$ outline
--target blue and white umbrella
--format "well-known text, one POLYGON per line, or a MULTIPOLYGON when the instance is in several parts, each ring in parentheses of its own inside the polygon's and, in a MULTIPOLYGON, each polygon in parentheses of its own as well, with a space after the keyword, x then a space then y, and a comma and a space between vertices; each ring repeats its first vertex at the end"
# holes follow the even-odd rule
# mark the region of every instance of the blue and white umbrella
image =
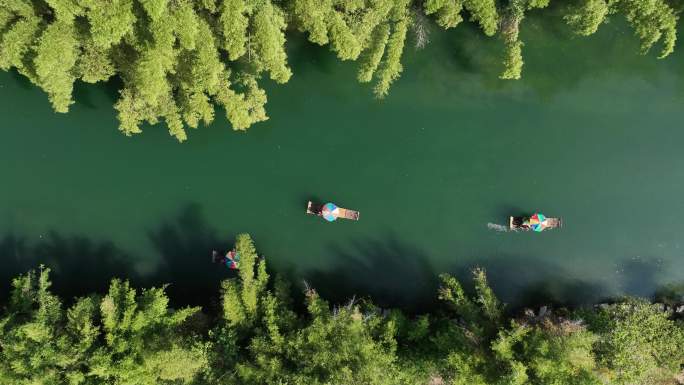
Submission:
POLYGON ((323 207, 321 211, 321 214, 326 221, 332 222, 336 220, 338 218, 340 209, 334 204, 332 203, 326 203, 323 207))

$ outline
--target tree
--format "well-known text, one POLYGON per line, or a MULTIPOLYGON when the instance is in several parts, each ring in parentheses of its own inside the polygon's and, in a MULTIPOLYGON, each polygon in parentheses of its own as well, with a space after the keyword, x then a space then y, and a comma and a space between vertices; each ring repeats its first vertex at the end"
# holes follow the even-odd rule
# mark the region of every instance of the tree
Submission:
MULTIPOLYGON (((117 76, 123 84, 115 105, 122 133, 128 136, 142 132, 144 125, 164 122, 172 136, 181 142, 187 139, 186 129, 213 123, 217 107, 224 109, 233 130, 243 130, 268 119, 265 108, 267 97, 260 84, 265 76, 281 85, 292 77, 286 50, 287 30, 305 32, 310 42, 329 46, 339 59, 359 61, 358 80, 363 83, 371 83, 376 98, 384 98, 403 71, 402 59, 409 29, 415 31, 417 47, 427 43, 428 15, 445 30, 462 24, 465 14, 488 36, 498 35, 504 43, 502 79, 519 79, 522 75, 524 43, 520 38, 520 28, 527 12, 548 6, 549 0, 249 0, 5 0, 0 3, 0 70, 15 69, 45 91, 55 111, 65 113, 74 101, 72 94, 75 81, 98 83, 117 76)), ((623 15, 641 41, 641 53, 649 52, 654 46, 661 46, 659 57, 666 57, 674 50, 678 17, 682 5, 672 0, 574 0, 565 11, 564 19, 578 35, 594 34, 602 23, 617 14, 623 15)))
POLYGON ((571 385, 599 385, 603 382, 596 374, 597 364, 592 348, 599 337, 587 329, 581 320, 572 320, 557 316, 552 313, 548 313, 543 316, 531 320, 522 320, 528 329, 524 336, 514 348, 518 359, 525 364, 531 383, 542 385, 566 384, 571 385))
POLYGON ((212 332, 215 350, 221 353, 214 357, 217 361, 212 367, 220 368, 211 378, 234 381, 243 384, 332 384, 392 384, 392 373, 396 371, 394 364, 393 323, 384 321, 372 309, 363 315, 361 307, 355 304, 330 310, 329 306, 313 289, 306 292, 307 317, 299 318, 288 307, 288 288, 279 280, 271 290, 265 262, 258 257, 251 238, 245 233, 236 238, 236 251, 240 256, 240 270, 237 278, 224 281, 222 285, 223 322, 212 332))
POLYGON ((499 17, 496 1, 492 0, 425 0, 424 6, 426 15, 436 14, 438 24, 444 28, 452 28, 457 26, 463 19, 461 15, 464 10, 468 12, 471 17, 471 21, 477 22, 487 36, 493 36, 498 29, 499 17))
POLYGON ((269 288, 270 279, 266 269, 266 261, 259 257, 249 234, 241 234, 236 237, 235 249, 240 258, 240 269, 237 277, 222 282, 221 288, 222 300, 222 312, 221 323, 211 331, 211 335, 214 354, 212 358, 212 371, 209 377, 215 381, 240 381, 247 384, 254 383, 274 383, 284 368, 282 355, 287 346, 286 333, 296 327, 296 317, 289 308, 288 289, 281 281, 277 281, 273 289, 269 288))
POLYGON ((476 269, 472 272, 475 283, 475 296, 469 297, 456 279, 447 275, 442 276, 442 286, 439 297, 446 302, 453 313, 434 323, 428 353, 424 360, 443 363, 435 368, 440 377, 454 384, 513 384, 558 385, 562 384, 585 385, 599 385, 601 380, 595 375, 596 363, 592 350, 597 337, 584 326, 580 320, 570 320, 548 312, 540 316, 528 315, 515 319, 508 319, 503 312, 504 308, 488 285, 485 272, 481 269, 476 269))
POLYGON ((294 364, 295 369, 292 373, 292 382, 299 384, 365 384, 374 385, 395 384, 399 382, 398 370, 395 353, 394 326, 392 321, 387 322, 371 307, 364 307, 351 302, 346 306, 338 307, 331 311, 327 302, 321 299, 314 290, 310 288, 305 295, 309 319, 306 326, 293 335, 291 345, 287 352, 288 361, 294 364))
POLYGON ((73 83, 79 79, 90 83, 105 81, 115 74, 122 78, 124 85, 116 104, 121 130, 126 135, 141 133, 141 124, 165 121, 171 135, 182 141, 187 138, 185 126, 196 127, 201 123, 208 124, 214 119, 214 104, 224 107, 234 129, 244 130, 254 123, 266 119, 264 108, 267 99, 257 83, 264 73, 279 83, 287 81, 291 75, 284 48, 286 23, 283 10, 270 0, 256 1, 233 0, 221 2, 219 8, 211 1, 197 2, 186 0, 116 0, 105 2, 90 0, 51 0, 32 2, 24 0, 13 0, 0 3, 0 20, 3 24, 0 40, 0 69, 15 68, 47 92, 54 109, 58 112, 67 112, 72 100, 73 83), (220 60, 224 52, 230 61, 220 60))
POLYGON ((500 33, 504 42, 505 49, 503 62, 504 68, 503 72, 500 74, 500 78, 509 80, 514 79, 520 79, 523 65, 522 49, 523 43, 519 37, 519 33, 520 25, 524 18, 527 11, 537 8, 544 8, 548 6, 549 0, 510 0, 501 24, 500 33))
POLYGON ((401 63, 407 32, 412 21, 410 0, 384 0, 347 2, 330 0, 321 2, 309 0, 293 0, 291 10, 294 20, 300 31, 307 32, 311 42, 321 45, 328 44, 341 60, 356 60, 360 58, 361 62, 357 80, 364 83, 376 80, 373 90, 376 97, 381 98, 386 96, 392 83, 398 78, 403 69, 401 63))
POLYGON ((5 383, 22 384, 60 384, 64 383, 75 384, 82 383, 87 372, 84 368, 83 361, 88 359, 92 353, 98 332, 94 322, 96 307, 92 299, 79 299, 66 313, 59 299, 50 292, 49 270, 42 267, 38 272, 32 271, 13 280, 9 305, 0 321, 0 378, 5 383))
POLYGON ((567 23, 578 35, 587 36, 594 34, 602 23, 604 23, 609 11, 608 3, 604 0, 582 0, 575 4, 571 4, 566 11, 567 12, 564 18, 567 23))
POLYGON ((677 13, 666 0, 582 0, 570 6, 565 17, 566 22, 579 34, 586 36, 595 33, 601 24, 612 14, 623 14, 641 42, 641 52, 645 54, 657 43, 662 43, 662 48, 658 58, 664 58, 673 52, 676 40, 676 25, 678 17, 677 13))
POLYGON ((584 311, 580 313, 587 319, 592 330, 601 336, 596 345, 596 353, 600 362, 612 371, 611 380, 618 384, 655 384, 664 378, 670 379, 679 371, 684 359, 684 332, 679 324, 670 319, 671 312, 663 311, 662 305, 651 304, 642 299, 628 298, 622 301, 606 307, 599 308, 594 312, 584 311))
POLYGON ((95 296, 76 299, 73 305, 65 311, 60 300, 50 292, 49 269, 42 268, 37 272, 32 271, 14 280, 10 302, 0 321, 0 379, 9 384, 67 384, 72 385, 102 383, 133 384, 190 384, 198 373, 206 369, 206 345, 198 340, 197 336, 180 334, 180 326, 198 310, 192 307, 174 312, 167 308, 168 300, 162 289, 144 290, 140 295, 125 282, 113 280, 108 295, 101 299, 95 296))
POLYGON ((184 336, 179 330, 187 320, 200 309, 191 307, 172 312, 168 307, 168 300, 162 287, 143 290, 140 294, 125 281, 114 279, 111 284, 108 293, 100 302, 99 308, 104 342, 91 356, 89 374, 103 381, 116 383, 147 384, 190 384, 197 374, 206 369, 207 360, 206 345, 192 336, 184 336))

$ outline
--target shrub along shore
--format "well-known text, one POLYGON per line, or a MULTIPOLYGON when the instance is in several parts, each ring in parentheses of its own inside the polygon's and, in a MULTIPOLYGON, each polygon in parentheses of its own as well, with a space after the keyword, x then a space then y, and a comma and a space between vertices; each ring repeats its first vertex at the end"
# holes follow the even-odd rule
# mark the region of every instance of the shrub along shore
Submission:
POLYGON ((225 280, 220 287, 221 301, 218 313, 211 315, 198 308, 171 309, 163 288, 136 290, 126 281, 113 279, 108 292, 69 300, 69 305, 50 291, 50 270, 44 267, 14 279, 10 297, 0 315, 0 384, 40 384, 128 384, 132 385, 173 384, 451 384, 468 385, 579 384, 677 384, 684 357, 684 325, 672 308, 637 298, 624 298, 609 304, 584 308, 513 312, 505 308, 490 288, 484 270, 473 270, 474 291, 468 294, 454 277, 443 274, 438 295, 442 305, 429 314, 407 315, 398 310, 379 309, 368 299, 331 307, 313 288, 305 288, 304 307, 294 305, 288 284, 282 280, 271 278, 250 237, 244 234, 237 237, 236 248, 242 259, 237 278, 225 280))
MULTIPOLYGON (((287 33, 304 33, 312 44, 327 46, 341 60, 358 61, 358 81, 373 84, 372 91, 379 98, 384 97, 403 70, 402 57, 407 46, 423 47, 430 42, 430 34, 457 27, 467 20, 477 26, 484 35, 502 41, 500 78, 520 79, 523 67, 523 43, 520 32, 527 14, 549 7, 551 0, 108 0, 5 0, 0 2, 0 70, 14 69, 45 91, 55 111, 65 113, 73 102, 73 82, 99 83, 117 77, 122 85, 114 108, 118 111, 119 129, 126 135, 140 133, 142 124, 164 122, 172 136, 183 142, 187 136, 184 129, 212 123, 217 107, 223 109, 233 128, 241 131, 267 118, 265 107, 267 96, 261 85, 266 76, 277 83, 286 83, 292 75, 286 51, 287 33)), ((661 59, 673 52, 677 36, 677 21, 683 5, 682 0, 565 0, 554 2, 554 22, 568 25, 575 36, 589 36, 604 24, 615 19, 625 19, 640 42, 641 54, 654 50, 661 59)))

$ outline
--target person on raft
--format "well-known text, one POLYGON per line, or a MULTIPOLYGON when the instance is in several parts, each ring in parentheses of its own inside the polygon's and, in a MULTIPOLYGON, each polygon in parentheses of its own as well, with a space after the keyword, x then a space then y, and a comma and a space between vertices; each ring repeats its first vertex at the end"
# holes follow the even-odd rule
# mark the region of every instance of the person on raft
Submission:
POLYGON ((220 256, 216 250, 212 250, 212 262, 221 264, 235 270, 239 269, 239 259, 240 261, 239 255, 236 251, 232 250, 228 251, 224 256, 220 256))

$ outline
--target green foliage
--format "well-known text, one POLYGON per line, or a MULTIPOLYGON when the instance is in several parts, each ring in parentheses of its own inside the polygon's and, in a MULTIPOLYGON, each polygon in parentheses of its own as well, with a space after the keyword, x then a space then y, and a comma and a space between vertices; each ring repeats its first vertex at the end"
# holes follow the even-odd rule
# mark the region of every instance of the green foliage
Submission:
POLYGON ((661 43, 662 47, 659 58, 664 58, 673 52, 676 40, 676 35, 678 12, 671 7, 670 3, 664 0, 582 0, 570 6, 565 17, 566 22, 574 29, 577 34, 586 36, 594 33, 609 15, 616 14, 622 14, 634 29, 637 36, 641 42, 641 50, 645 55, 656 43, 661 43))
MULTIPOLYGON (((358 80, 364 83, 373 82, 372 91, 377 98, 384 98, 403 71, 402 59, 409 29, 416 32, 416 46, 427 45, 427 15, 431 15, 438 25, 446 29, 458 26, 466 14, 488 36, 499 35, 504 44, 502 79, 518 79, 522 76, 524 43, 520 39, 521 24, 529 10, 547 7, 549 0, 239 0, 108 0, 5 0, 0 3, 0 69, 15 69, 45 91, 55 111, 67 112, 72 102, 73 82, 98 83, 116 76, 124 82, 115 106, 123 135, 141 133, 145 124, 165 123, 171 135, 181 142, 187 139, 186 129, 212 124, 217 107, 224 109, 233 130, 244 130, 257 123, 268 119, 265 108, 268 97, 260 84, 265 76, 278 83, 286 83, 292 75, 286 52, 287 30, 303 31, 312 43, 329 46, 339 59, 359 61, 358 80)), ((578 35, 586 36, 594 33, 604 21, 617 14, 626 18, 640 40, 642 54, 660 45, 660 59, 673 52, 680 4, 669 0, 575 0, 566 7, 564 19, 578 35)))
POLYGON ((549 313, 538 316, 527 314, 523 317, 506 321, 502 306, 487 283, 485 272, 481 269, 474 269, 473 274, 475 285, 474 296, 469 297, 456 279, 447 275, 442 276, 442 286, 439 297, 446 302, 456 318, 450 318, 448 322, 443 320, 436 325, 436 329, 430 338, 430 353, 423 359, 440 363, 435 369, 441 378, 448 379, 455 384, 480 384, 599 385, 600 381, 596 374, 596 361, 592 350, 599 337, 584 327, 581 321, 568 319, 549 313), (438 357, 447 357, 440 361, 438 357))
POLYGON ((91 371, 99 378, 117 383, 129 383, 150 384, 172 382, 184 384, 192 382, 195 376, 206 367, 207 357, 204 344, 182 335, 179 331, 184 322, 200 309, 190 308, 173 311, 168 308, 168 300, 162 287, 143 290, 140 294, 126 282, 114 279, 111 283, 108 294, 100 301, 100 311, 104 344, 93 354, 91 371))
POLYGON ((609 12, 609 8, 608 3, 604 0, 582 0, 568 7, 567 12, 564 18, 568 25, 572 27, 575 32, 580 35, 585 36, 591 35, 597 31, 599 27, 605 20, 609 12))
POLYGON ((408 29, 408 20, 402 19, 394 25, 394 28, 389 37, 386 47, 385 57, 380 63, 379 67, 375 74, 377 77, 377 82, 374 88, 375 95, 381 98, 386 96, 392 83, 398 78, 403 69, 400 60, 403 52, 406 36, 408 29))
POLYGON ((83 2, 87 9, 85 14, 89 22, 90 34, 95 45, 102 48, 106 49, 118 44, 126 34, 132 33, 135 24, 136 18, 133 11, 133 0, 114 0, 106 2, 95 0, 85 0, 83 2))
POLYGON ((627 20, 635 30, 636 34, 641 39, 641 47, 642 53, 646 53, 658 42, 662 42, 662 48, 658 57, 663 58, 674 52, 674 46, 676 41, 677 17, 672 9, 665 0, 620 0, 616 5, 620 12, 624 14, 627 20))
POLYGON ((49 269, 41 269, 38 273, 31 272, 14 280, 10 302, 0 321, 0 379, 15 384, 67 384, 72 385, 102 383, 131 384, 190 384, 207 365, 206 345, 194 337, 181 334, 181 325, 199 309, 170 310, 163 289, 144 290, 140 295, 125 282, 113 280, 108 295, 100 300, 96 297, 79 298, 65 311, 57 297, 50 293, 49 269))
POLYGON ((370 82, 380 63, 384 54, 390 35, 390 28, 389 24, 384 24, 377 27, 374 32, 371 38, 371 45, 362 58, 358 74, 358 80, 361 82, 370 82))
POLYGON ((506 80, 516 80, 521 78, 522 74, 522 69, 524 64, 522 52, 523 43, 517 39, 509 38, 505 39, 505 55, 503 61, 503 65, 504 69, 499 77, 506 80))
POLYGON ((237 236, 235 247, 241 258, 238 278, 224 281, 222 285, 223 310, 222 321, 212 333, 215 349, 223 353, 216 355, 212 367, 220 369, 209 376, 213 378, 225 378, 230 377, 232 381, 243 384, 392 384, 391 373, 396 372, 395 361, 394 323, 383 320, 372 306, 364 307, 353 303, 333 310, 311 289, 306 292, 307 314, 299 319, 287 306, 289 302, 289 288, 280 280, 270 289, 264 261, 258 257, 251 238, 245 234, 237 236), (226 362, 225 355, 232 356, 232 362, 226 362))
MULTIPOLYGON (((285 43, 285 37, 284 32, 286 24, 283 12, 276 6, 268 2, 264 2, 262 6, 258 8, 254 16, 253 25, 255 57, 254 64, 258 72, 267 71, 270 75, 271 79, 279 83, 284 83, 288 81, 292 74, 290 70, 287 66, 287 58, 284 47, 285 43)), ((251 44, 248 49, 251 53, 251 44)))
POLYGON ((238 235, 235 246, 241 258, 239 275, 237 279, 227 280, 222 284, 224 325, 220 325, 213 333, 216 344, 228 342, 227 351, 237 351, 236 345, 246 348, 246 355, 227 367, 219 355, 215 366, 226 372, 235 372, 234 380, 244 384, 279 384, 283 383, 302 384, 391 384, 391 372, 395 370, 394 361, 393 323, 384 321, 371 309, 364 315, 360 306, 353 304, 332 310, 312 289, 307 292, 307 318, 298 320, 292 311, 286 308, 288 290, 280 283, 270 290, 264 260, 259 258, 249 235, 238 235))
POLYGON ((171 135, 182 141, 187 138, 185 127, 211 123, 214 118, 214 106, 218 104, 225 109, 234 129, 245 129, 254 123, 265 120, 266 95, 257 83, 264 72, 277 82, 286 82, 291 76, 285 51, 285 15, 278 5, 267 0, 252 2, 237 0, 220 2, 219 6, 213 1, 195 2, 188 0, 114 0, 106 2, 91 0, 50 0, 33 2, 14 0, 0 3, 0 22, 4 27, 0 32, 0 68, 7 70, 14 67, 47 92, 55 112, 67 112, 72 100, 73 83, 79 79, 91 83, 104 81, 115 75, 122 78, 124 85, 116 104, 121 130, 126 135, 140 133, 142 124, 165 121, 171 135), (222 61, 225 54, 231 62, 222 61))
POLYGON ((457 26, 463 19, 461 14, 465 9, 471 16, 471 20, 478 23, 487 36, 493 36, 497 31, 499 19, 497 5, 495 0, 426 0, 424 4, 425 13, 428 15, 436 14, 437 18, 437 23, 444 28, 452 28, 457 26))
POLYGON ((228 324, 233 327, 251 327, 260 315, 262 305, 269 277, 265 269, 265 260, 259 260, 253 243, 248 234, 241 234, 236 238, 235 250, 240 256, 240 262, 239 279, 227 280, 222 283, 223 315, 228 324))
POLYGON ((391 384, 395 370, 394 341, 393 343, 394 327, 392 322, 385 323, 369 309, 364 315, 361 308, 353 304, 330 311, 328 304, 319 297, 315 291, 310 290, 307 294, 307 306, 311 319, 307 327, 298 332, 293 343, 292 357, 295 362, 300 362, 299 369, 295 371, 295 383, 376 384, 391 384))
POLYGON ((97 46, 92 42, 87 42, 82 48, 81 54, 78 58, 74 72, 75 72, 74 76, 88 83, 95 83, 107 80, 117 72, 107 51, 97 46))
POLYGON ((590 318, 590 326, 604 337, 597 344, 597 352, 600 362, 613 370, 616 384, 642 384, 657 383, 662 377, 669 378, 680 369, 680 365, 684 362, 684 332, 679 324, 670 319, 670 313, 663 311, 660 305, 655 305, 639 299, 629 299, 599 310, 597 314, 590 318))
POLYGON ((247 31, 249 19, 246 14, 247 8, 244 0, 227 0, 220 3, 221 7, 219 21, 221 28, 223 46, 227 52, 230 60, 236 60, 246 53, 247 39, 247 31))
POLYGON ((369 82, 375 78, 376 82, 373 90, 376 97, 381 98, 386 96, 392 83, 397 79, 402 71, 401 59, 404 49, 406 35, 412 21, 409 0, 383 0, 350 2, 343 6, 332 0, 320 2, 308 0, 293 0, 291 12, 299 29, 308 33, 310 41, 317 44, 328 44, 341 60, 355 60, 359 57, 361 62, 358 77, 360 82, 369 82))
POLYGON ((519 38, 519 33, 520 25, 524 18, 527 11, 537 8, 545 8, 548 4, 550 0, 510 0, 503 17, 500 29, 500 32, 505 46, 503 64, 504 68, 499 78, 508 80, 520 78, 524 62, 523 61, 522 51, 523 43, 519 38))
POLYGON ((524 360, 534 383, 542 384, 597 385, 602 384, 596 373, 596 366, 592 348, 598 337, 576 321, 545 319, 542 324, 531 328, 519 345, 519 357, 524 360))
POLYGON ((3 33, 0 45, 0 68, 7 70, 14 67, 31 79, 35 79, 31 74, 30 69, 25 66, 23 59, 29 50, 33 43, 34 38, 40 27, 40 22, 36 17, 26 18, 21 17, 16 21, 3 33))
POLYGON ((67 112, 69 105, 73 103, 71 96, 75 79, 74 69, 78 54, 78 42, 76 38, 76 32, 73 24, 66 22, 55 22, 47 27, 41 36, 35 49, 36 55, 34 62, 37 79, 42 88, 48 93, 50 101, 57 112, 67 112))
POLYGON ((66 377, 79 370, 76 365, 79 354, 85 353, 72 344, 78 343, 78 334, 74 335, 62 329, 63 310, 60 299, 50 293, 49 269, 41 268, 39 272, 31 272, 14 280, 9 306, 0 320, 0 370, 11 383, 23 384, 38 383, 57 383, 66 381, 66 377))

